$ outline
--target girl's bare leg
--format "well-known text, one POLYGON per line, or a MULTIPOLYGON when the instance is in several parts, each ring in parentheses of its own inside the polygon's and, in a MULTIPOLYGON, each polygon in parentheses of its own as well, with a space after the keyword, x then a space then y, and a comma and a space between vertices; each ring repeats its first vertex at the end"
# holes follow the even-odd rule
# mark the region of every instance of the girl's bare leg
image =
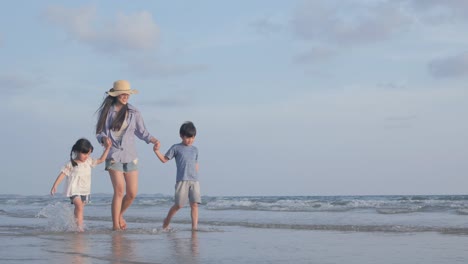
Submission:
POLYGON ((84 231, 83 220, 84 203, 82 201, 80 196, 78 196, 74 198, 73 203, 75 207, 74 208, 74 214, 76 221, 77 227, 79 232, 83 232, 84 231))

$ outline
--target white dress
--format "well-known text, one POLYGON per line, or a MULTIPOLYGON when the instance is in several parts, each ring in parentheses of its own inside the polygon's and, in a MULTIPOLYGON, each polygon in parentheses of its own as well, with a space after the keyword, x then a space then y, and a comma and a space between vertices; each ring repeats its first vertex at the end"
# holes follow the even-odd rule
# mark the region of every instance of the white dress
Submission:
POLYGON ((97 160, 91 159, 93 158, 89 158, 84 162, 79 164, 73 168, 71 161, 66 164, 61 170, 67 177, 67 184, 65 187, 65 194, 68 198, 74 195, 89 195, 91 192, 91 171, 97 164, 97 160))

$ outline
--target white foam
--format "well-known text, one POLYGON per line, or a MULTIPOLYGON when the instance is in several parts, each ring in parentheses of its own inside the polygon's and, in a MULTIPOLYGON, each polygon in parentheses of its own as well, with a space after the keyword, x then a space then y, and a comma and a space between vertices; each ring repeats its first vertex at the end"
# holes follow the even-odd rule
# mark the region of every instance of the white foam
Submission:
POLYGON ((67 204, 60 202, 56 202, 58 203, 48 205, 40 210, 36 217, 40 217, 47 218, 48 222, 47 231, 58 232, 74 232, 79 231, 74 216, 73 207, 67 204))

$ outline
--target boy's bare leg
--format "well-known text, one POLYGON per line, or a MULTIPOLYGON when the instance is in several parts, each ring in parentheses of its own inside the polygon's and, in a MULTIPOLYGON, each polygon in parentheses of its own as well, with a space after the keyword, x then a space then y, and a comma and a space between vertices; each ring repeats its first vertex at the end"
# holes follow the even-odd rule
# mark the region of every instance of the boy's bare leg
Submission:
POLYGON ((164 220, 163 225, 163 229, 167 229, 173 216, 174 216, 181 207, 180 205, 174 204, 170 209, 165 219, 164 220))
POLYGON ((198 203, 191 203, 190 206, 191 206, 191 210, 192 226, 192 230, 195 231, 198 229, 198 203))

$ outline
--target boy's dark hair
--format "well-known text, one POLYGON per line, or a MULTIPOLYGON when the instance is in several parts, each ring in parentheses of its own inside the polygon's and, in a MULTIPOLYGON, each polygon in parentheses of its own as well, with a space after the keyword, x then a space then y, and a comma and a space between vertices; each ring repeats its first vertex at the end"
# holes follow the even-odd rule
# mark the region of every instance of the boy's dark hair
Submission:
POLYGON ((196 136, 196 128, 192 122, 188 121, 185 121, 180 128, 180 135, 183 137, 192 137, 196 136))
POLYGON ((93 151, 93 147, 90 141, 84 138, 81 138, 74 144, 70 153, 70 160, 71 162, 73 167, 77 166, 77 164, 73 159, 72 153, 88 153, 93 151))

